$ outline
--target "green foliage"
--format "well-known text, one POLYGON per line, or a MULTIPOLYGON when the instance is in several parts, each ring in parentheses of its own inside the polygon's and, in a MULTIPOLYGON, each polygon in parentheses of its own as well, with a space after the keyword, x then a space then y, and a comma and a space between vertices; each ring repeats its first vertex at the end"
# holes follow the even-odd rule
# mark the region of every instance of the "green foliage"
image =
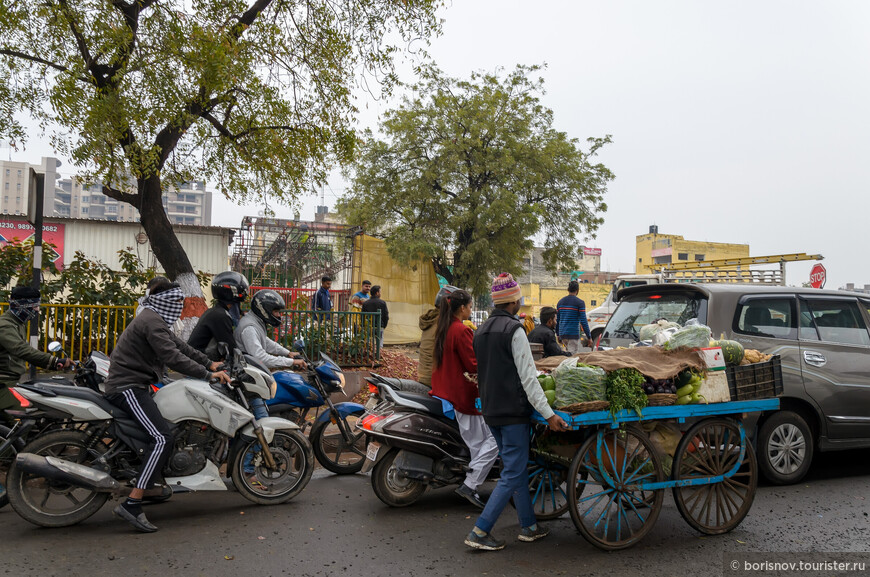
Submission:
MULTIPOLYGON (((33 275, 33 243, 32 238, 23 242, 17 239, 13 239, 5 244, 0 251, 0 302, 8 302, 10 290, 13 286, 30 285, 33 275)), ((44 275, 53 275, 58 271, 53 263, 43 258, 42 270, 44 275)), ((43 293, 50 296, 56 293, 59 288, 55 283, 48 283, 43 286, 43 293)), ((55 248, 49 243, 43 243, 43 251, 50 247, 55 248)))
POLYGON ((403 43, 425 39, 441 27, 434 13, 443 0, 250 0, 193 0, 82 1, 0 0, 0 137, 23 143, 27 136, 21 117, 35 118, 50 135, 53 147, 93 179, 100 179, 107 195, 138 207, 156 255, 171 277, 192 272, 189 261, 172 254, 179 247, 160 207, 162 185, 201 179, 216 183, 221 194, 246 203, 269 196, 290 204, 326 178, 332 164, 350 161, 358 141, 350 125, 356 111, 351 91, 359 84, 390 89, 396 82, 392 61, 403 43))
POLYGON ((432 258, 436 271, 453 284, 485 293, 493 274, 505 271, 518 273, 535 236, 544 238, 544 257, 548 268, 576 268, 580 235, 593 235, 603 221, 599 214, 607 210, 603 198, 613 174, 602 164, 592 162, 599 149, 611 141, 609 136, 589 139, 589 151, 580 150, 578 141, 553 128, 553 112, 539 103, 544 81, 530 78, 540 68, 520 66, 508 74, 473 74, 469 80, 452 79, 433 67, 421 69, 422 80, 398 108, 387 113, 381 125, 384 141, 369 132, 353 170, 353 188, 339 202, 339 211, 352 223, 384 237, 392 257, 407 265, 420 258, 432 258))
MULTIPOLYGON (((153 268, 143 268, 136 254, 129 248, 118 251, 121 271, 114 271, 100 261, 88 259, 82 252, 77 251, 72 260, 59 273, 53 263, 43 263, 44 278, 41 286, 42 302, 47 303, 51 302, 71 304, 131 306, 137 304, 138 298, 144 294, 147 282, 157 274, 153 268)), ((7 302, 12 285, 29 284, 32 276, 32 242, 21 243, 16 240, 7 244, 0 252, 0 301, 7 302)))

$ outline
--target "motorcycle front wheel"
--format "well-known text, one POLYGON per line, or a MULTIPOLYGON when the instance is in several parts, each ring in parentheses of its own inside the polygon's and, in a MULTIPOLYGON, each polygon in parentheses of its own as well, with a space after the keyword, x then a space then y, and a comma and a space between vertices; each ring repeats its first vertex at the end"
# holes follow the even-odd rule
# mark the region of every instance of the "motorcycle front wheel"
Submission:
POLYGON ((236 451, 231 467, 231 478, 236 488, 245 498, 257 504, 270 505, 283 503, 295 497, 306 487, 312 475, 314 466, 314 455, 309 441, 298 430, 278 430, 269 444, 270 451, 275 461, 276 469, 271 469, 267 466, 261 446, 257 440, 243 441, 240 450, 236 451))
POLYGON ((377 497, 384 503, 392 507, 401 507, 408 506, 414 503, 422 496, 426 489, 426 485, 417 481, 408 478, 401 474, 395 464, 395 460, 398 454, 398 450, 393 449, 376 464, 372 471, 371 478, 372 487, 377 497))
POLYGON ((356 428, 357 421, 365 413, 361 409, 360 412, 341 417, 341 423, 334 423, 328 418, 315 424, 310 432, 309 437, 317 461, 326 469, 337 474, 353 474, 360 471, 365 461, 366 445, 367 440, 362 430, 356 428), (344 437, 346 433, 350 438, 344 437))
MULTIPOLYGON (((62 527, 74 525, 85 520, 97 512, 109 498, 108 493, 72 485, 20 470, 13 461, 7 476, 7 493, 13 509, 26 521, 45 527, 62 527)), ((22 452, 54 457, 89 467, 95 459, 106 451, 106 447, 98 442, 88 449, 92 443, 88 435, 82 431, 62 430, 49 433, 36 439, 23 447, 22 452)))

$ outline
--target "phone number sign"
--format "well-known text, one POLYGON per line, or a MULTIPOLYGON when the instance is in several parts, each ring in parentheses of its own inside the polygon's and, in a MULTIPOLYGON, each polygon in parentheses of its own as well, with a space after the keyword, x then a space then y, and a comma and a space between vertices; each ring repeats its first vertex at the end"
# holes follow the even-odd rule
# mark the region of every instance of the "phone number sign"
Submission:
MULTIPOLYGON (((43 224, 43 262, 53 262, 59 271, 64 265, 63 259, 65 224, 43 224)), ((35 232, 35 228, 29 222, 15 221, 0 221, 0 248, 11 242, 16 241, 23 243, 28 240, 32 243, 35 232)))

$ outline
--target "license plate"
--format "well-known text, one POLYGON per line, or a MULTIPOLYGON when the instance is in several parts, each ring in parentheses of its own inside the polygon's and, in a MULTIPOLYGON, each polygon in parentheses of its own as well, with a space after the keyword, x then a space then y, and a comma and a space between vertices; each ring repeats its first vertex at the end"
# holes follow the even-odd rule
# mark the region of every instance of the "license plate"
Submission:
POLYGON ((366 410, 370 410, 374 408, 378 403, 378 399, 376 397, 372 396, 367 400, 365 404, 365 408, 366 410))
POLYGON ((366 455, 367 460, 376 461, 379 450, 381 446, 378 442, 370 442, 368 445, 366 455))

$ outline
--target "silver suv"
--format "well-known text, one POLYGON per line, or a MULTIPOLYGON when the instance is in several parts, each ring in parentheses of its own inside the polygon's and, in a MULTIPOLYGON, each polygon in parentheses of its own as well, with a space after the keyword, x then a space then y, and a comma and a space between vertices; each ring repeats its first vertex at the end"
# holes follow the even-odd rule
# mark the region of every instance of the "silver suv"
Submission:
POLYGON ((816 449, 822 451, 870 447, 870 296, 850 292, 740 284, 660 284, 626 289, 618 293, 619 305, 604 330, 601 347, 627 346, 637 340, 640 327, 662 317, 683 324, 694 317, 710 327, 714 337, 736 340, 745 347, 781 356, 784 387, 780 411, 761 415, 757 420, 756 445, 760 468, 767 479, 778 484, 796 483, 806 475, 816 449))

